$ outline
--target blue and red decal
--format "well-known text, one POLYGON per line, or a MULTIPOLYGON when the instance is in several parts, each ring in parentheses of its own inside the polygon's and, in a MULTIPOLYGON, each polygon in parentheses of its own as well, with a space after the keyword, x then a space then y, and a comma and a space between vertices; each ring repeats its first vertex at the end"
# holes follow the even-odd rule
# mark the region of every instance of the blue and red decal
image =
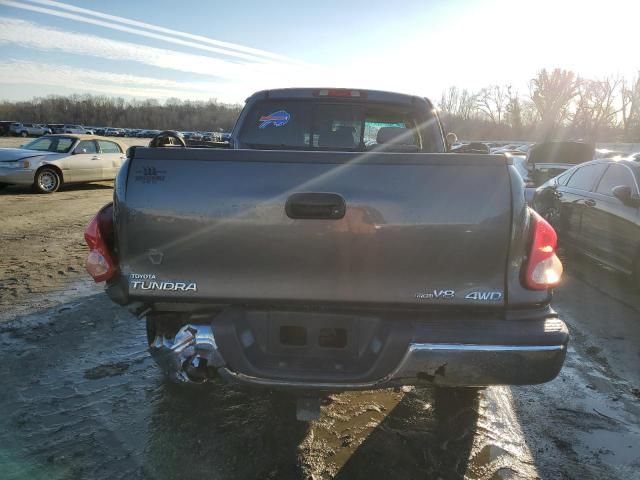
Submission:
POLYGON ((265 128, 270 125, 272 125, 275 127, 280 127, 286 125, 290 119, 290 115, 287 111, 281 110, 269 114, 261 116, 259 120, 260 123, 259 128, 261 129, 265 128))

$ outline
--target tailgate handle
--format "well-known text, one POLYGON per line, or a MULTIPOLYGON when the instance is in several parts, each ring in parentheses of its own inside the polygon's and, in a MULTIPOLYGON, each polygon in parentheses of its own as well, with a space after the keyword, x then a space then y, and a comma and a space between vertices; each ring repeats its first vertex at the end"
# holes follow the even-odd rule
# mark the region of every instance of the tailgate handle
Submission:
POLYGON ((334 193, 320 193, 310 192, 308 193, 296 193, 291 195, 287 200, 285 206, 286 214, 293 219, 331 219, 336 220, 344 217, 346 210, 346 204, 343 197, 334 193))

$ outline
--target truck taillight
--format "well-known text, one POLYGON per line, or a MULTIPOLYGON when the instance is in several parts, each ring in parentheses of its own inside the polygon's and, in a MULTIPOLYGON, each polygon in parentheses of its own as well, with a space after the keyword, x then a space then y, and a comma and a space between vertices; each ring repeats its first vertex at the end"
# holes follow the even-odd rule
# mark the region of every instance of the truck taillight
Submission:
POLYGON ((314 91, 314 96, 325 97, 335 97, 362 98, 366 98, 366 92, 362 92, 358 90, 342 89, 322 89, 314 91))
POLYGON ((109 203, 102 208, 87 226, 84 233, 85 240, 90 250, 85 263, 86 269, 93 278, 95 282, 100 282, 108 280, 114 277, 117 272, 117 267, 109 248, 113 243, 113 204, 109 203))
POLYGON ((552 226, 537 213, 533 210, 529 210, 532 217, 533 236, 531 247, 526 263, 524 283, 527 288, 535 290, 542 290, 554 287, 559 284, 563 271, 563 266, 556 254, 557 240, 557 235, 552 226))

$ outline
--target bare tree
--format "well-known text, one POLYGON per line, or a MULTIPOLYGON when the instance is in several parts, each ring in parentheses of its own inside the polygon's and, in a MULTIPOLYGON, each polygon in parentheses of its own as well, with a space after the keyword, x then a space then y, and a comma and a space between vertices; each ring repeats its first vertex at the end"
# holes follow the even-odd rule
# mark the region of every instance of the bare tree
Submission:
POLYGON ((631 127, 640 123, 640 74, 628 84, 626 80, 622 80, 620 97, 621 103, 620 111, 623 130, 623 138, 628 141, 630 138, 630 131, 631 127))
POLYGON ((511 84, 506 87, 508 98, 505 115, 507 123, 511 126, 514 136, 518 139, 522 134, 523 126, 522 107, 518 92, 511 87, 511 84))
POLYGON ((482 89, 477 97, 477 104, 478 110, 485 114, 495 125, 500 125, 502 123, 508 100, 508 93, 506 88, 496 85, 482 89))
POLYGON ((540 118, 541 124, 541 136, 546 137, 551 136, 553 132, 570 117, 572 103, 578 94, 581 81, 572 71, 557 69, 550 72, 543 68, 530 82, 530 96, 540 118))
POLYGON ((443 114, 452 116, 457 115, 458 104, 459 100, 459 91, 457 87, 453 86, 442 92, 441 99, 438 105, 438 108, 443 114))
POLYGON ((616 107, 616 102, 622 82, 621 78, 607 78, 603 80, 583 80, 580 85, 572 125, 574 131, 580 132, 581 136, 588 138, 593 141, 597 139, 601 131, 615 126, 617 120, 617 116, 620 111, 616 107))
POLYGON ((454 86, 449 88, 442 93, 441 100, 438 105, 439 110, 446 115, 464 120, 470 119, 473 115, 476 109, 476 95, 466 89, 460 90, 454 86))

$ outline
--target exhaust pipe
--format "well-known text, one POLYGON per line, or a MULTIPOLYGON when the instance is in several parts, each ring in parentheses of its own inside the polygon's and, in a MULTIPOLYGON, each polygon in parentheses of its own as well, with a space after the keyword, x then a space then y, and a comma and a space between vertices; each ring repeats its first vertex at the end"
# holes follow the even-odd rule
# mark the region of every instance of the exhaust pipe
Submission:
POLYGON ((225 364, 218 350, 211 325, 187 324, 181 328, 173 338, 158 335, 150 345, 149 350, 155 361, 171 381, 178 383, 203 383, 216 377, 217 369, 225 364))

